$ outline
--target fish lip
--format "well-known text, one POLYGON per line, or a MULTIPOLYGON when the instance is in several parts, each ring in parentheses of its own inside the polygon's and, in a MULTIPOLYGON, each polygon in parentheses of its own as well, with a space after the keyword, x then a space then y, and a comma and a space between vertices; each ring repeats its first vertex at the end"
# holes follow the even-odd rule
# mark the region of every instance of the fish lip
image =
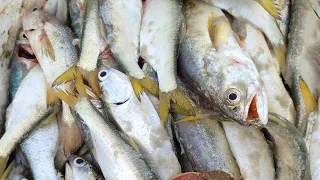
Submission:
POLYGON ((247 119, 250 107, 254 97, 256 97, 257 93, 258 95, 258 90, 256 90, 255 92, 254 90, 254 94, 253 92, 249 99, 249 103, 246 104, 244 110, 244 114, 242 115, 241 122, 242 125, 247 126, 248 124, 247 119))
POLYGON ((119 102, 113 102, 112 104, 116 105, 117 106, 123 105, 123 104, 127 102, 131 99, 132 95, 130 95, 125 101, 119 102))

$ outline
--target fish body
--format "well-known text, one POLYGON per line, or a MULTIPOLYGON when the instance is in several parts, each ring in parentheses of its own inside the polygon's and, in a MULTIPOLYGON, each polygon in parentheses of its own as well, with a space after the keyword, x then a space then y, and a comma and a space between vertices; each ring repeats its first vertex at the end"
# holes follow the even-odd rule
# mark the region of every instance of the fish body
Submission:
POLYGON ((43 8, 44 11, 48 14, 53 16, 57 13, 58 1, 59 0, 47 0, 43 8))
POLYGON ((24 139, 20 145, 21 149, 25 155, 29 163, 33 176, 34 180, 41 180, 45 179, 50 180, 57 180, 57 173, 54 164, 54 158, 58 149, 58 144, 59 140, 58 135, 59 135, 58 128, 57 118, 54 116, 48 120, 49 122, 45 121, 40 124, 30 133, 26 139, 24 139))
POLYGON ((282 180, 283 179, 287 180, 306 179, 311 179, 309 157, 306 145, 302 135, 290 122, 280 116, 271 113, 269 116, 269 122, 262 130, 266 138, 271 142, 271 146, 273 153, 275 163, 276 171, 276 179, 282 180))
POLYGON ((69 0, 68 4, 69 10, 70 19, 72 28, 75 33, 76 37, 80 39, 82 37, 83 25, 85 17, 86 0, 69 0))
POLYGON ((244 127, 236 123, 232 122, 222 122, 225 133, 232 152, 239 166, 242 178, 246 180, 252 180, 259 179, 263 180, 275 179, 275 170, 273 158, 273 154, 262 132, 257 128, 253 126, 248 127, 244 127))
POLYGON ((287 0, 273 0, 275 3, 277 7, 279 15, 279 18, 276 18, 276 22, 277 22, 281 31, 285 38, 285 44, 286 42, 286 37, 288 36, 289 30, 290 15, 291 7, 293 1, 287 0))
POLYGON ((223 130, 219 123, 216 119, 203 119, 199 120, 184 122, 180 122, 176 123, 175 127, 175 131, 178 139, 182 148, 182 152, 185 156, 192 167, 193 171, 197 172, 212 171, 217 170, 224 171, 230 174, 234 179, 239 180, 240 178, 240 173, 239 168, 233 156, 229 145, 223 130))
POLYGON ((59 21, 64 24, 67 24, 68 22, 68 4, 66 3, 69 3, 65 0, 56 0, 58 1, 57 3, 57 7, 56 16, 59 21))
MULTIPOLYGON (((253 117, 259 116, 257 124, 267 124, 267 101, 264 87, 255 66, 236 43, 230 26, 226 20, 221 10, 204 2, 198 1, 192 1, 190 0, 185 3, 185 23, 186 28, 182 35, 184 37, 180 45, 180 54, 178 64, 178 71, 185 81, 200 94, 205 97, 223 113, 238 122, 244 125, 253 117), (210 32, 229 32, 224 44, 218 43, 212 43, 208 28, 208 22, 227 29, 210 32), (215 21, 211 22, 210 17, 213 14, 220 17, 215 21), (212 45, 217 44, 217 49, 212 45), (258 116, 251 116, 255 114, 258 116)), ((212 35, 212 37, 222 38, 220 36, 212 35)), ((213 29, 216 27, 211 25, 213 29)))
POLYGON ((287 119, 295 125, 295 111, 294 107, 293 102, 286 89, 284 85, 280 76, 280 71, 278 61, 274 58, 273 58, 263 34, 257 29, 250 24, 235 20, 232 25, 234 30, 243 42, 244 49, 248 52, 251 58, 255 64, 259 72, 259 74, 264 83, 268 100, 268 111, 278 114, 282 116, 287 119))
POLYGON ((271 43, 277 46, 281 46, 284 45, 284 38, 280 30, 277 25, 277 23, 274 17, 267 12, 259 3, 253 0, 243 0, 240 2, 236 0, 203 0, 206 2, 226 11, 236 18, 239 19, 245 20, 253 24, 261 30, 263 31, 266 36, 267 36, 271 43))
MULTIPOLYGON (((309 149, 310 167, 311 175, 312 179, 319 179, 320 177, 320 154, 319 156, 320 150, 320 115, 319 113, 315 113, 313 117, 314 119, 314 125, 311 132, 310 148, 309 149)), ((310 122, 311 122, 309 119, 307 120, 310 122)))
POLYGON ((106 108, 106 112, 111 115, 116 123, 122 130, 125 133, 136 142, 138 146, 149 165, 160 178, 161 179, 169 179, 177 174, 181 173, 181 168, 177 158, 173 150, 168 136, 160 121, 158 114, 148 97, 144 92, 140 96, 140 102, 135 95, 129 79, 125 74, 114 69, 105 67, 101 67, 98 75, 102 92, 102 99, 106 108))
POLYGON ((140 68, 138 64, 138 57, 140 28, 142 17, 142 0, 120 0, 116 1, 112 0, 100 0, 99 3, 100 14, 106 30, 107 38, 107 42, 112 52, 115 57, 121 64, 130 76, 141 79, 145 76, 143 72, 140 68))
POLYGON ((108 119, 104 119, 94 108, 92 104, 86 99, 82 98, 76 103, 74 107, 76 112, 77 112, 85 125, 86 129, 86 136, 90 138, 91 150, 101 169, 103 174, 106 179, 157 179, 155 175, 145 161, 140 153, 129 143, 129 139, 126 135, 122 135, 111 123, 108 119))
POLYGON ((9 155, 18 143, 22 140, 25 135, 33 129, 35 125, 39 123, 39 121, 43 120, 45 116, 48 116, 46 97, 47 93, 46 89, 45 78, 41 69, 39 65, 35 66, 23 80, 13 100, 10 105, 7 109, 6 116, 6 129, 5 134, 1 137, 0 142, 0 157, 5 157, 9 155))
POLYGON ((150 64, 156 71, 158 75, 159 81, 159 85, 160 91, 164 92, 168 92, 173 90, 177 88, 177 85, 175 77, 176 75, 176 62, 178 50, 179 36, 179 31, 182 21, 183 17, 182 10, 182 3, 178 0, 164 0, 160 1, 154 0, 149 0, 145 2, 142 22, 140 36, 140 56, 150 64), (160 11, 157 9, 163 9, 160 11))
POLYGON ((292 95, 296 108, 297 118, 296 125, 304 136, 306 130, 308 117, 311 111, 317 111, 317 104, 316 100, 320 95, 320 88, 317 80, 320 75, 320 61, 319 59, 320 53, 319 49, 320 45, 320 33, 319 29, 320 25, 320 21, 318 17, 310 3, 306 3, 306 1, 296 0, 293 3, 292 11, 290 21, 290 32, 288 38, 288 53, 286 67, 286 73, 284 77, 286 82, 292 90, 292 95))

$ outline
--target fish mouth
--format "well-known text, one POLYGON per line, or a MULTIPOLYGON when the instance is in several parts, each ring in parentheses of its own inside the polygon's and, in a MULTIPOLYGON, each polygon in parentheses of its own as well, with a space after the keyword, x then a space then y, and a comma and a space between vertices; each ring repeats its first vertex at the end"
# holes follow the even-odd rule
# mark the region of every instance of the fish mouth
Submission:
POLYGON ((30 44, 20 44, 18 48, 18 56, 23 58, 31 60, 35 60, 36 58, 36 56, 35 56, 30 44))
POLYGON ((127 102, 127 100, 128 102, 131 97, 130 95, 127 99, 121 102, 117 102, 111 103, 118 106, 123 104, 127 102))
POLYGON ((265 95, 263 92, 256 91, 251 95, 247 104, 246 103, 244 114, 242 120, 242 125, 247 126, 251 125, 252 124, 262 127, 266 124, 268 120, 267 117, 268 112, 265 103, 266 100, 265 95))

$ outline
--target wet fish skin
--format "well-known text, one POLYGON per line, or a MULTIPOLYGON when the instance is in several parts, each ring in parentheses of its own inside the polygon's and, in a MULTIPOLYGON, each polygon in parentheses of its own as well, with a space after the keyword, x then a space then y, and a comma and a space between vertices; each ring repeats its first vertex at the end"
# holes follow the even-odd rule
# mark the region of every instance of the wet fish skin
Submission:
POLYGON ((157 179, 157 178, 145 161, 140 153, 130 144, 129 139, 126 135, 120 133, 109 120, 102 117, 98 111, 94 109, 93 105, 86 99, 82 98, 77 101, 74 107, 76 111, 86 128, 86 136, 90 138, 90 143, 89 147, 93 148, 91 150, 101 169, 105 178, 110 179, 116 178, 117 179, 157 179))
POLYGON ((255 64, 258 70, 260 76, 264 83, 268 100, 268 111, 278 114, 282 116, 287 119, 295 125, 295 111, 294 107, 293 102, 286 89, 284 85, 280 76, 280 71, 278 61, 274 58, 273 58, 263 34, 257 29, 251 25, 242 21, 234 20, 232 24, 233 29, 237 34, 243 43, 243 47, 249 54, 252 60, 255 64))
POLYGON ((92 168, 90 164, 80 157, 74 156, 70 156, 68 159, 68 161, 65 166, 66 175, 65 176, 66 180, 94 180, 96 179, 92 168))
POLYGON ((76 37, 80 39, 82 37, 83 25, 85 17, 85 14, 86 0, 69 0, 68 4, 69 10, 70 19, 71 23, 71 26, 76 35, 76 37))
POLYGON ((222 122, 223 128, 225 132, 226 136, 232 152, 239 166, 242 178, 248 180, 252 180, 259 179, 264 180, 275 179, 275 169, 274 165, 273 154, 262 132, 257 128, 253 126, 248 127, 244 127, 234 122, 222 122))
POLYGON ((185 122, 179 122, 175 124, 175 129, 177 138, 180 142, 182 148, 182 152, 186 155, 187 159, 190 163, 194 171, 198 172, 218 170, 224 171, 228 173, 235 179, 240 180, 240 173, 239 168, 231 152, 230 147, 226 138, 224 132, 217 119, 202 119, 200 120, 191 121, 185 122))
POLYGON ((223 45, 217 50, 213 47, 208 30, 208 17, 213 13, 225 19, 222 11, 206 3, 199 1, 192 1, 190 0, 185 2, 185 13, 186 31, 182 33, 183 39, 180 45, 180 54, 178 62, 178 67, 179 75, 193 88, 200 94, 205 97, 223 113, 241 124, 245 125, 250 111, 249 106, 254 102, 253 98, 256 97, 257 105, 257 110, 260 117, 258 124, 262 125, 267 123, 267 101, 265 91, 263 88, 263 84, 253 63, 241 50, 234 37, 228 38, 228 42, 232 40, 233 48, 223 45), (231 92, 238 94, 240 98, 235 104, 229 103, 228 96, 231 92))
POLYGON ((100 83, 102 94, 102 101, 104 102, 105 112, 110 115, 115 122, 122 130, 125 133, 136 142, 140 150, 140 151, 150 166, 159 177, 161 179, 168 179, 180 173, 181 173, 181 168, 177 158, 174 152, 168 136, 160 121, 159 116, 148 97, 143 91, 140 97, 140 102, 135 95, 129 79, 125 74, 114 69, 101 66, 98 76, 100 83))
POLYGON ((23 165, 21 164, 17 164, 15 163, 12 170, 11 171, 8 176, 8 179, 13 180, 27 180, 30 176, 31 178, 31 173, 29 172, 29 168, 27 168, 23 165))
POLYGON ((40 124, 30 133, 26 139, 24 139, 20 145, 21 149, 25 155, 29 163, 33 176, 34 180, 41 180, 45 179, 50 180, 57 180, 57 172, 54 166, 54 158, 56 153, 58 149, 58 144, 59 140, 58 136, 59 134, 58 129, 58 125, 56 117, 52 116, 48 121, 45 121, 40 124))
POLYGON ((320 75, 319 66, 320 62, 318 57, 320 56, 319 47, 320 47, 319 34, 320 21, 311 4, 300 0, 294 0, 292 10, 290 21, 290 27, 288 39, 288 55, 286 61, 286 73, 284 77, 286 82, 289 86, 291 88, 293 101, 296 107, 296 125, 302 134, 303 136, 306 130, 308 117, 310 112, 318 110, 316 100, 320 95, 320 88, 317 80, 320 75))
POLYGON ((271 146, 274 156, 276 171, 276 179, 279 180, 286 179, 284 180, 306 179, 311 179, 310 168, 310 164, 307 150, 305 142, 301 134, 296 127, 287 120, 276 114, 270 112, 268 124, 261 130, 270 142, 271 142, 271 146))

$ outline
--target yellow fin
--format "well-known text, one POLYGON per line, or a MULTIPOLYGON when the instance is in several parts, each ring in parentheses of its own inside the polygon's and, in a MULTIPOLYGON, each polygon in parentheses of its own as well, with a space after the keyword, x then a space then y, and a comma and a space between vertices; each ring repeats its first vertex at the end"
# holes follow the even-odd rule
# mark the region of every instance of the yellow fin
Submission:
POLYGON ((279 19, 280 17, 280 15, 277 8, 275 2, 274 4, 273 0, 256 0, 259 4, 275 18, 279 19))
POLYGON ((154 95, 158 95, 159 93, 159 87, 157 83, 150 78, 150 77, 147 76, 141 79, 138 79, 138 80, 142 87, 150 92, 154 95))
POLYGON ((309 114, 313 111, 318 110, 318 105, 316 100, 312 95, 307 85, 304 81, 300 79, 299 82, 301 90, 304 103, 306 112, 309 117, 309 114))
POLYGON ((100 97, 100 87, 98 77, 98 72, 96 68, 94 71, 87 71, 80 68, 80 70, 79 68, 81 74, 82 74, 83 79, 87 81, 89 86, 92 88, 93 93, 95 93, 97 97, 100 97))
MULTIPOLYGON (((12 161, 6 170, 2 175, 1 171, 0 174, 1 180, 5 180, 9 178, 8 177, 13 168, 14 165, 14 161, 12 161)), ((0 165, 1 165, 1 164, 2 159, 0 157, 0 165)), ((7 165, 8 158, 5 160, 6 162, 7 165)), ((3 167, 4 168, 7 166, 5 165, 3 167)), ((2 166, 1 166, 0 167, 1 170, 1 168, 2 166)))
POLYGON ((6 171, 5 170, 7 163, 7 162, 9 158, 9 156, 7 157, 0 157, 0 174, 1 180, 4 179, 6 179, 5 173, 6 174, 8 169, 9 169, 10 166, 8 167, 6 171))
POLYGON ((286 46, 276 47, 278 46, 273 46, 274 52, 279 64, 280 68, 280 70, 283 76, 285 77, 286 69, 286 56, 287 50, 286 46))
POLYGON ((76 66, 74 65, 67 70, 67 71, 62 74, 53 82, 52 87, 54 87, 64 83, 64 82, 68 82, 73 80, 75 79, 76 67, 76 66))
POLYGON ((143 90, 143 88, 137 79, 130 76, 129 78, 135 94, 139 101, 141 101, 140 96, 143 90))
POLYGON ((195 116, 187 116, 177 121, 178 122, 184 122, 198 120, 202 119, 207 118, 207 117, 203 115, 198 114, 195 116))
POLYGON ((212 13, 211 14, 208 19, 208 30, 211 41, 214 47, 216 48, 222 45, 227 43, 228 38, 232 32, 231 27, 228 20, 225 16, 217 16, 216 14, 212 13))
POLYGON ((53 61, 55 61, 55 55, 54 51, 53 46, 48 36, 45 32, 46 31, 42 30, 41 35, 39 37, 39 41, 41 42, 42 46, 41 46, 44 53, 53 61))
POLYGON ((57 98, 57 95, 56 97, 55 93, 49 85, 47 87, 47 99, 46 97, 47 101, 47 105, 50 106, 51 106, 56 102, 57 98))
POLYGON ((166 93, 160 92, 159 97, 159 112, 160 110, 159 114, 162 125, 164 125, 168 117, 170 104, 170 98, 168 93, 166 93))

